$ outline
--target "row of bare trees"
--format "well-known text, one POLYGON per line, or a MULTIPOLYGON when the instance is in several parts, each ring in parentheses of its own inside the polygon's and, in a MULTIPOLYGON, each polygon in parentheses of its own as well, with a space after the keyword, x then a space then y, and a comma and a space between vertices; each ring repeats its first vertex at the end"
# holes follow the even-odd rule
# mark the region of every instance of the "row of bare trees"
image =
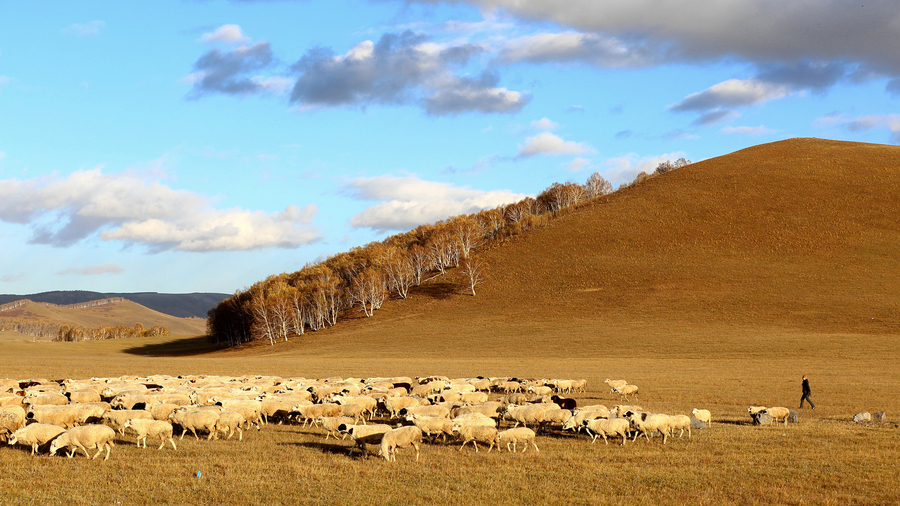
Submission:
POLYGON ((207 329, 211 341, 221 346, 233 346, 256 340, 264 340, 272 344, 337 324, 342 315, 349 316, 354 309, 369 318, 390 298, 406 299, 413 288, 458 266, 466 287, 475 296, 475 287, 484 282, 484 265, 471 255, 472 251, 486 244, 515 236, 530 229, 547 225, 552 218, 565 210, 604 196, 613 191, 612 185, 598 173, 593 173, 584 184, 570 182, 553 184, 534 198, 468 215, 461 215, 433 224, 419 226, 412 230, 335 255, 320 263, 309 264, 299 271, 270 276, 248 288, 239 290, 208 312, 207 329))
POLYGON ((0 331, 15 331, 36 338, 50 338, 54 341, 75 341, 109 339, 117 339, 135 337, 148 337, 169 336, 170 332, 166 327, 155 325, 146 330, 140 322, 133 327, 123 326, 101 326, 94 328, 90 328, 77 325, 73 326, 39 320, 31 320, 20 318, 0 318, 0 331))

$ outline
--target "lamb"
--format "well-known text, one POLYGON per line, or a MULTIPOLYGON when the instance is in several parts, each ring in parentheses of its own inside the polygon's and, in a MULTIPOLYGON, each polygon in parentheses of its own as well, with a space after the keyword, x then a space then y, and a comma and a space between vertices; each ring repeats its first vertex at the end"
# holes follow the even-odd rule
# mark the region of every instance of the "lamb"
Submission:
POLYGON ((771 416, 774 421, 783 421, 784 425, 787 425, 790 414, 790 409, 783 407, 769 407, 761 411, 761 413, 765 413, 771 416))
POLYGON ((675 430, 680 430, 679 439, 683 436, 685 429, 687 430, 690 438, 691 436, 691 422, 690 418, 686 415, 671 415, 670 418, 671 419, 670 430, 673 436, 675 430))
POLYGON ((668 415, 662 414, 636 413, 628 410, 625 414, 624 418, 628 419, 639 432, 635 434, 634 441, 641 435, 645 436, 648 442, 650 441, 649 437, 650 433, 659 432, 663 437, 663 444, 666 444, 668 435, 670 430, 671 419, 668 415))
POLYGON ((498 451, 500 451, 500 443, 505 442, 508 451, 517 452, 517 443, 523 443, 523 453, 526 451, 529 443, 539 452, 539 450, 535 443, 535 432, 529 428, 521 427, 519 428, 513 428, 498 433, 498 451), (510 442, 513 446, 511 451, 510 449, 510 442))
POLYGON ((206 440, 210 440, 216 433, 216 424, 220 415, 212 410, 191 410, 189 407, 171 411, 169 417, 169 421, 177 424, 182 427, 183 432, 180 438, 181 440, 189 429, 198 441, 197 429, 209 432, 206 440))
POLYGON ((146 441, 149 436, 151 439, 159 438, 160 442, 159 451, 163 448, 166 441, 170 442, 174 450, 178 450, 173 439, 173 428, 172 424, 166 421, 150 419, 127 419, 122 427, 125 429, 129 428, 136 432, 136 445, 141 448, 141 441, 143 441, 143 448, 147 447, 146 441))
POLYGON ((86 456, 92 459, 96 459, 105 448, 107 453, 103 460, 108 460, 116 433, 113 429, 105 425, 86 425, 72 428, 56 437, 52 442, 49 450, 51 455, 56 453, 59 449, 63 448, 72 449, 67 455, 70 459, 78 449, 82 450, 86 456), (87 448, 94 448, 98 449, 97 453, 92 457, 88 454, 87 448))
POLYGON ((586 429, 588 433, 592 435, 592 444, 596 441, 597 437, 603 437, 605 443, 608 444, 607 436, 621 435, 622 439, 622 444, 624 447, 627 437, 627 435, 631 425, 628 419, 622 418, 605 419, 601 418, 586 420, 582 420, 582 427, 586 429))
POLYGON ((31 446, 32 450, 31 454, 33 455, 38 451, 39 447, 51 441, 66 430, 56 425, 35 423, 19 429, 14 432, 7 441, 9 445, 21 444, 31 446))
MULTIPOLYGON (((354 418, 345 416, 332 417, 318 416, 315 421, 319 426, 326 430, 326 440, 333 435, 337 440, 338 434, 338 428, 342 425, 353 425, 355 422, 354 418)), ((346 436, 345 434, 342 438, 343 440, 346 436)))
POLYGON ((384 433, 393 428, 385 424, 361 425, 342 425, 338 427, 339 432, 347 434, 354 440, 354 445, 350 448, 349 455, 352 455, 354 449, 360 447, 365 457, 368 455, 366 444, 380 444, 384 433))
POLYGON ((452 432, 453 422, 447 418, 441 417, 433 417, 415 414, 413 414, 408 417, 412 422, 414 426, 421 430, 420 432, 427 435, 434 441, 438 435, 442 435, 445 444, 448 436, 452 436, 452 432))
POLYGON ((381 441, 381 454, 384 459, 388 461, 397 461, 395 456, 397 448, 401 448, 409 446, 414 446, 416 453, 416 457, 415 461, 418 462, 419 456, 419 445, 422 441, 422 432, 417 426, 404 426, 388 430, 383 435, 381 441))
POLYGON ((153 416, 147 410, 107 410, 101 418, 102 423, 118 431, 124 436, 124 425, 127 420, 131 418, 146 419, 153 419, 153 416))
POLYGON ((711 426, 711 414, 709 410, 704 409, 700 409, 694 408, 692 411, 692 415, 698 420, 704 422, 707 426, 711 426))
POLYGON ((466 444, 470 442, 474 445, 477 453, 478 451, 477 442, 481 442, 490 446, 488 452, 496 445, 500 450, 500 444, 497 429, 493 427, 473 426, 462 426, 458 424, 454 424, 452 429, 454 433, 458 433, 461 439, 463 439, 463 443, 459 449, 460 452, 466 444))

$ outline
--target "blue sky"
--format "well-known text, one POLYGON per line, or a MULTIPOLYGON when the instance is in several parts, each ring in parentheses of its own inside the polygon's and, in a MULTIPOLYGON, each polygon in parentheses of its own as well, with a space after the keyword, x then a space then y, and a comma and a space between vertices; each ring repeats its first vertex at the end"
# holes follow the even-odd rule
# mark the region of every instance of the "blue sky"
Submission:
POLYGON ((756 144, 794 137, 819 137, 889 144, 900 143, 900 12, 894 2, 700 0, 688 3, 641 0, 319 1, 4 2, 0 19, 0 243, 3 247, 0 293, 30 293, 50 290, 232 292, 273 274, 298 270, 308 263, 428 222, 511 202, 539 192, 554 182, 583 181, 598 171, 616 187, 667 159, 702 160, 756 144))

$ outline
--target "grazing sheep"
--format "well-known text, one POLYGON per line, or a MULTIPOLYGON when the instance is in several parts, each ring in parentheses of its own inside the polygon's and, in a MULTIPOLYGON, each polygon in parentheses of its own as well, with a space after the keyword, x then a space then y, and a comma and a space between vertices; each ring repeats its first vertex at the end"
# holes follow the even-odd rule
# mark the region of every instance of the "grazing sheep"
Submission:
POLYGON ((220 432, 223 436, 227 435, 226 439, 230 439, 234 434, 236 430, 239 435, 239 441, 242 441, 243 432, 244 428, 248 429, 252 426, 256 427, 257 431, 261 430, 259 424, 247 420, 240 412, 228 410, 218 412, 219 417, 215 424, 216 440, 220 432))
POLYGON ((523 443, 523 453, 527 450, 529 442, 538 452, 539 450, 535 443, 535 439, 536 435, 534 431, 528 428, 522 427, 518 428, 513 428, 497 433, 498 441, 498 451, 500 451, 500 444, 505 442, 508 451, 517 452, 517 443, 523 443), (511 451, 510 449, 510 442, 513 446, 511 451))
POLYGON ((116 433, 113 429, 105 425, 86 425, 72 428, 56 437, 52 442, 49 450, 50 454, 55 454, 59 449, 63 448, 72 449, 67 455, 70 459, 78 449, 81 449, 85 455, 93 460, 98 457, 104 448, 106 449, 106 455, 103 460, 108 460, 116 433), (89 447, 98 449, 97 453, 91 457, 88 452, 89 447))
POLYGON ((766 410, 766 406, 749 406, 748 409, 748 414, 752 417, 757 414, 761 412, 766 410))
POLYGON ((790 409, 783 407, 772 407, 764 409, 760 413, 765 413, 771 416, 774 421, 783 421, 784 425, 787 425, 790 414, 790 409))
POLYGON ((78 425, 79 412, 76 408, 68 406, 47 405, 49 406, 33 406, 33 409, 26 415, 26 419, 39 423, 44 423, 56 425, 68 429, 78 425))
POLYGON ((18 411, 6 410, 0 411, 0 436, 5 438, 8 434, 12 434, 17 430, 25 426, 25 417, 24 410, 18 407, 18 411))
POLYGON ((539 396, 552 395, 553 393, 553 388, 548 386, 530 386, 527 391, 539 396))
POLYGON ((655 432, 659 432, 663 437, 663 444, 665 445, 667 441, 667 437, 670 431, 671 418, 667 415, 661 414, 637 413, 629 411, 625 413, 624 417, 630 421, 633 427, 639 431, 635 434, 634 441, 641 435, 645 436, 648 442, 650 441, 649 435, 655 432))
POLYGON ((497 429, 493 427, 477 426, 467 426, 454 424, 452 428, 453 432, 458 433, 460 438, 463 439, 463 443, 459 449, 460 452, 469 441, 474 445, 477 453, 478 451, 477 442, 481 442, 489 445, 488 453, 496 445, 499 452, 500 446, 497 429))
POLYGON ((417 426, 404 426, 388 430, 383 435, 381 441, 381 454, 384 459, 388 461, 396 461, 396 449, 411 446, 415 447, 416 455, 415 461, 418 462, 419 456, 419 445, 422 441, 422 432, 417 426))
POLYGON ((66 430, 56 425, 48 424, 35 423, 19 429, 12 433, 7 442, 11 445, 19 444, 24 445, 30 445, 32 449, 32 456, 38 451, 39 447, 51 441, 66 430))
MULTIPOLYGON (((337 440, 338 434, 338 429, 342 424, 347 426, 355 424, 355 418, 346 416, 330 417, 320 416, 315 419, 315 423, 326 430, 326 440, 333 435, 337 440)), ((340 439, 343 439, 347 436, 345 435, 340 439)))
POLYGON ((102 415, 101 419, 102 423, 118 431, 124 436, 124 425, 127 420, 132 418, 143 419, 153 419, 153 416, 147 410, 108 410, 102 415))
POLYGON ((671 415, 670 418, 671 419, 670 428, 671 433, 674 437, 674 430, 680 430, 679 437, 680 439, 682 437, 685 430, 687 430, 690 438, 691 438, 691 422, 690 418, 686 415, 671 415))
POLYGON ((51 393, 53 394, 33 395, 26 395, 22 402, 33 406, 40 405, 67 405, 70 403, 68 398, 64 395, 57 393, 51 393))
POLYGON ((170 413, 168 421, 176 423, 181 427, 183 431, 180 437, 181 440, 189 429, 192 433, 198 441, 197 429, 208 432, 207 440, 210 440, 217 433, 216 426, 219 416, 217 412, 207 409, 203 410, 199 409, 181 408, 170 413))
POLYGON ((703 409, 696 409, 696 408, 692 410, 692 415, 697 419, 703 422, 708 426, 711 426, 711 414, 709 410, 703 409))
POLYGON ((618 435, 622 437, 622 444, 624 447, 628 433, 631 427, 631 423, 626 418, 615 418, 611 419, 597 418, 595 419, 587 419, 582 421, 582 426, 592 437, 592 444, 596 441, 597 437, 603 437, 605 443, 608 444, 607 436, 613 436, 618 435))
POLYGON ((402 417, 405 417, 413 414, 417 414, 427 416, 432 416, 449 418, 450 412, 450 408, 444 405, 427 405, 423 406, 413 406, 401 409, 398 414, 402 417))
POLYGON ((338 427, 339 432, 347 434, 354 440, 354 445, 351 447, 348 455, 352 455, 354 449, 360 448, 364 456, 368 457, 367 444, 376 444, 380 445, 384 433, 393 428, 385 424, 361 425, 342 425, 338 427))
POLYGON ((96 390, 88 389, 79 390, 68 392, 64 395, 68 398, 71 403, 89 403, 100 402, 101 398, 99 394, 96 390))
POLYGON ((173 427, 171 423, 165 421, 150 419, 127 419, 122 427, 132 429, 136 434, 136 445, 141 448, 141 441, 143 441, 143 448, 147 447, 147 438, 155 439, 159 438, 160 442, 159 451, 163 448, 166 441, 170 442, 174 450, 178 450, 173 439, 173 427))
POLYGON ((432 442, 436 440, 437 436, 443 436, 443 442, 446 443, 447 437, 453 435, 452 428, 454 422, 444 417, 434 417, 415 414, 411 414, 408 418, 422 433, 429 436, 432 442))

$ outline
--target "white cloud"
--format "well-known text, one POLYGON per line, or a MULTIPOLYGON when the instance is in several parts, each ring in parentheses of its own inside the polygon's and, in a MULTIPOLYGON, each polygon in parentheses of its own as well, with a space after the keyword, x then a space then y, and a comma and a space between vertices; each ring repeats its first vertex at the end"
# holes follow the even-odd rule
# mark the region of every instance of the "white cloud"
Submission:
POLYGON ((425 223, 432 223, 453 216, 471 213, 524 199, 527 195, 514 193, 506 190, 484 191, 458 187, 445 183, 425 181, 415 177, 378 176, 370 178, 359 178, 346 185, 345 189, 361 200, 384 201, 378 204, 368 207, 351 218, 350 225, 357 228, 371 228, 379 231, 408 230, 425 223))
POLYGON ((558 128, 558 124, 545 117, 541 119, 531 122, 531 128, 538 130, 552 130, 558 128))
POLYGON ((628 42, 616 37, 599 35, 595 33, 570 32, 559 33, 541 33, 509 40, 499 52, 499 60, 508 64, 524 61, 535 63, 554 62, 579 62, 606 68, 641 67, 660 61, 660 57, 638 40, 628 42))
POLYGON ((607 160, 602 164, 607 168, 602 171, 605 178, 615 186, 624 183, 629 183, 634 180, 637 175, 642 172, 652 174, 660 163, 667 161, 673 161, 686 156, 681 152, 675 152, 652 156, 641 157, 633 153, 607 160))
POLYGON ((63 29, 62 32, 79 36, 86 36, 99 34, 100 31, 105 28, 105 22, 100 20, 95 20, 82 24, 73 24, 63 29))
POLYGON ((313 204, 302 208, 292 205, 279 213, 267 213, 236 208, 224 210, 215 209, 207 197, 183 190, 176 190, 158 182, 145 180, 130 173, 107 175, 97 169, 74 172, 66 179, 53 176, 23 181, 13 180, 0 180, 0 221, 29 225, 34 230, 30 243, 64 247, 92 237, 99 237, 103 240, 143 244, 155 252, 170 249, 189 251, 244 250, 275 247, 292 248, 318 240, 318 230, 310 223, 317 210, 313 204))
POLYGON ((578 157, 574 159, 569 165, 567 169, 570 172, 579 172, 586 168, 590 166, 590 160, 588 159, 578 157))
POLYGON ((761 126, 753 127, 747 126, 725 127, 720 130, 721 133, 730 134, 758 135, 775 133, 775 130, 770 129, 760 125, 761 126))
POLYGON ((239 25, 235 24, 226 24, 219 27, 214 31, 209 33, 204 33, 198 40, 199 42, 208 43, 224 42, 227 43, 245 43, 250 41, 251 39, 243 34, 239 25))
POLYGON ((542 154, 561 155, 577 155, 595 152, 595 150, 585 143, 581 143, 570 141, 566 141, 559 137, 549 132, 543 132, 543 133, 527 138, 525 144, 519 146, 519 158, 526 157, 542 154))
POLYGON ((900 142, 900 114, 889 114, 858 116, 854 118, 848 118, 841 114, 837 113, 828 116, 817 118, 812 125, 820 127, 838 126, 854 132, 861 132, 870 130, 876 128, 883 128, 888 129, 891 133, 891 140, 894 142, 900 142))
POLYGON ((58 275, 67 275, 72 274, 88 276, 107 274, 121 274, 125 270, 114 264, 107 264, 105 265, 88 267, 84 268, 70 268, 57 272, 58 275))
POLYGON ((754 79, 739 80, 734 78, 715 85, 703 91, 689 95, 679 102, 669 107, 673 111, 708 111, 723 107, 739 107, 748 106, 774 99, 782 98, 790 94, 791 90, 788 86, 775 84, 754 79))

